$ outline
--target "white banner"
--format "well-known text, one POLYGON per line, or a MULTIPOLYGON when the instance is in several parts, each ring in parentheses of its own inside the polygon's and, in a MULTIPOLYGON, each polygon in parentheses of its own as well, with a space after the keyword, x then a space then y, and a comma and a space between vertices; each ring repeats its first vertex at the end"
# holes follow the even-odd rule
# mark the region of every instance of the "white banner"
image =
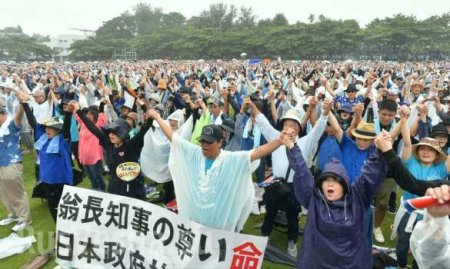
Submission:
POLYGON ((76 187, 66 186, 59 204, 58 212, 56 246, 57 261, 60 266, 86 269, 91 268, 100 268, 173 269, 188 268, 197 269, 206 268, 217 269, 221 268, 234 269, 257 269, 261 268, 267 241, 266 237, 253 236, 212 229, 201 225, 189 220, 182 219, 176 214, 159 206, 135 199, 76 187))

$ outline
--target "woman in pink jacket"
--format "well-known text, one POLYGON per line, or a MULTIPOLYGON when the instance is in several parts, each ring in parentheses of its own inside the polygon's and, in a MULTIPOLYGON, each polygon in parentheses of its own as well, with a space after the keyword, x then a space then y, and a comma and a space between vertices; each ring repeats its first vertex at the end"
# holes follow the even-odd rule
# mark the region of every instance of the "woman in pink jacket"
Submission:
MULTIPOLYGON (((102 163, 103 155, 103 148, 100 146, 98 138, 89 131, 76 113, 73 114, 80 127, 79 136, 79 159, 84 168, 84 170, 91 182, 92 189, 96 190, 105 191, 106 187, 103 177, 103 167, 102 163)), ((99 129, 107 124, 107 118, 105 114, 99 112, 98 108, 96 106, 92 106, 84 110, 87 117, 96 124, 99 129)))

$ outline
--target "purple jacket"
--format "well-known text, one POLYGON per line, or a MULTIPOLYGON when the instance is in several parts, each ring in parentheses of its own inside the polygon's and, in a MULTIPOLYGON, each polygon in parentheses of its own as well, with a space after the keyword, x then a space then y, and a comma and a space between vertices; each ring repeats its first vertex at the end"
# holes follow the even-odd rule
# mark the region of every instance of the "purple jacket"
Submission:
POLYGON ((336 160, 325 165, 323 173, 333 173, 339 175, 347 184, 347 192, 342 199, 332 202, 326 200, 320 189, 316 188, 314 179, 303 158, 300 149, 296 146, 287 151, 288 160, 295 173, 293 184, 296 198, 302 205, 308 209, 308 215, 303 243, 298 257, 297 268, 319 269, 332 268, 340 269, 344 268, 371 269, 373 263, 366 229, 367 225, 365 215, 376 192, 385 175, 387 168, 384 160, 378 150, 373 150, 371 155, 363 167, 360 176, 351 186, 344 166, 336 160))

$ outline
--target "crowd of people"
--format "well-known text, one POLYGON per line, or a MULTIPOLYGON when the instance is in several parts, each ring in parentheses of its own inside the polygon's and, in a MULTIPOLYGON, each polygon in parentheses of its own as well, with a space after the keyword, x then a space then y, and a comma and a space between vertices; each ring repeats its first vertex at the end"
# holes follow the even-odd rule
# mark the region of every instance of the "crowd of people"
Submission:
POLYGON ((260 234, 270 237, 277 217, 283 211, 287 219, 287 254, 297 258, 298 268, 373 268, 373 244, 386 242, 381 226, 388 212, 395 214, 391 240, 397 237, 395 255, 398 268, 406 268, 410 248, 414 256, 413 268, 450 268, 450 193, 448 175, 450 168, 449 146, 450 122, 450 62, 399 63, 395 62, 338 62, 320 61, 284 62, 280 61, 253 63, 241 60, 225 61, 167 61, 106 62, 0 65, 0 199, 9 214, 0 221, 1 226, 15 223, 11 230, 17 232, 31 224, 31 216, 22 171, 22 154, 36 150, 36 184, 44 187, 50 213, 56 222, 58 204, 64 185, 74 185, 78 169, 90 180, 92 189, 143 200, 147 200, 149 180, 162 186, 164 204, 176 200, 178 215, 212 228, 240 232, 251 213, 265 215, 260 234), (427 195, 437 198, 440 204, 424 211, 408 211, 396 196, 401 193, 401 201, 427 195), (301 248, 297 251, 300 214, 308 215, 301 248), (121 173, 130 167, 137 173, 121 173))

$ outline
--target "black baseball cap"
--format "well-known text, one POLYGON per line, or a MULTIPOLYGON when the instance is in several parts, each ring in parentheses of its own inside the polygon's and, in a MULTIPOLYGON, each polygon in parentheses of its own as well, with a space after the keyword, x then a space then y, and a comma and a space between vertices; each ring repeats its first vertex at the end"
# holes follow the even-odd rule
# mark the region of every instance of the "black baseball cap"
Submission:
POLYGON ((199 141, 203 141, 208 143, 212 143, 217 141, 223 138, 222 135, 222 130, 219 126, 214 124, 212 124, 205 126, 202 130, 202 132, 199 141))
POLYGON ((222 124, 220 126, 221 128, 230 132, 233 133, 235 132, 235 121, 231 119, 227 119, 229 118, 225 119, 224 119, 222 124))

